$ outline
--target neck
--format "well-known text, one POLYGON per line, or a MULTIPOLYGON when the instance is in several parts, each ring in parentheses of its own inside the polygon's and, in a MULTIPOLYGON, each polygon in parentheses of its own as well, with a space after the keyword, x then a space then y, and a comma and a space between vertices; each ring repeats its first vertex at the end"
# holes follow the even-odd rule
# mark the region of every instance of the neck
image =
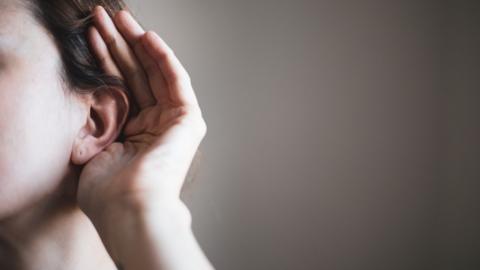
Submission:
POLYGON ((28 270, 33 269, 49 269, 53 270, 68 269, 74 270, 79 269, 96 269, 107 270, 116 269, 93 225, 87 217, 78 207, 75 202, 63 196, 50 196, 17 216, 0 221, 0 269, 28 270))

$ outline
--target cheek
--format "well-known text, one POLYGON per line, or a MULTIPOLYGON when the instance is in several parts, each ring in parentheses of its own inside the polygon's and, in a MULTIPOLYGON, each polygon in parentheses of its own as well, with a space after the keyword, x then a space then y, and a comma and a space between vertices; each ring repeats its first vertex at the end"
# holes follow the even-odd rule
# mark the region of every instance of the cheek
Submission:
POLYGON ((38 74, 29 78, 21 77, 18 72, 16 77, 11 76, 8 80, 3 80, 4 84, 0 83, 0 219, 10 214, 17 212, 54 192, 58 187, 66 173, 69 162, 72 140, 68 105, 56 78, 50 74, 38 74))

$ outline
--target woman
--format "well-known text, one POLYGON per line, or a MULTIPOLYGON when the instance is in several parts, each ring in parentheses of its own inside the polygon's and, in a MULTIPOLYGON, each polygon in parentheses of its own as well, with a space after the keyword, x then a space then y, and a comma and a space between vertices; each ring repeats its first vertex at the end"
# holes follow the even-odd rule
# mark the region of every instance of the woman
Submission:
POLYGON ((179 197, 183 182, 200 143, 206 133, 206 126, 187 73, 172 51, 156 33, 144 30, 134 19, 120 0, 0 0, 0 269, 213 269, 196 241, 191 229, 191 215, 179 197))

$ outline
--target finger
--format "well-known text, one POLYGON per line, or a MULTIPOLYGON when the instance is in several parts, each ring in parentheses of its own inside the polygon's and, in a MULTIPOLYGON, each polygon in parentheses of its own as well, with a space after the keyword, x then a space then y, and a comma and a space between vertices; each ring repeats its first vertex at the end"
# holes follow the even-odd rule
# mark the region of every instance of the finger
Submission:
POLYGON ((171 100, 169 95, 168 86, 160 69, 152 57, 146 52, 144 47, 141 42, 141 38, 145 33, 144 29, 140 26, 128 11, 123 10, 116 13, 114 20, 120 32, 132 48, 133 48, 136 55, 142 65, 144 70, 147 74, 151 89, 157 101, 161 104, 165 104, 171 100))
POLYGON ((97 6, 94 11, 95 15, 94 20, 100 34, 105 42, 115 61, 118 65, 128 85, 131 89, 140 109, 155 105, 155 99, 151 91, 144 71, 138 60, 125 40, 118 31, 109 15, 102 6, 97 6))
POLYGON ((97 29, 93 26, 88 29, 88 39, 94 54, 98 60, 101 68, 108 74, 119 77, 119 78, 123 78, 122 74, 113 60, 107 47, 105 43, 101 37, 97 29))
POLYGON ((179 105, 188 105, 198 107, 198 102, 191 84, 190 78, 187 72, 178 59, 170 47, 153 31, 147 31, 142 38, 142 42, 148 54, 153 57, 161 70, 169 87, 170 95, 175 101, 179 102, 179 105))

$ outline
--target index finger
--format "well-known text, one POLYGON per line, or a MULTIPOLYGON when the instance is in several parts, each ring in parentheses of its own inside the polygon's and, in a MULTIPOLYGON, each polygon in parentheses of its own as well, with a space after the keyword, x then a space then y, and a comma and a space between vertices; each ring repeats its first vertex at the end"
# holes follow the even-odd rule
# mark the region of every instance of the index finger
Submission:
POLYGON ((171 99, 167 83, 162 72, 154 60, 146 51, 141 41, 142 36, 146 33, 143 28, 132 16, 127 10, 121 10, 116 13, 114 20, 120 32, 133 49, 144 69, 147 75, 153 95, 154 95, 160 105, 170 103, 171 99))
POLYGON ((173 99, 180 103, 179 105, 187 105, 196 108, 198 107, 198 102, 191 84, 191 80, 189 75, 172 50, 154 31, 147 31, 142 38, 142 42, 147 52, 156 62, 162 71, 169 87, 170 93, 173 99))
POLYGON ((148 83, 146 75, 136 56, 121 34, 118 31, 110 16, 102 6, 97 6, 94 10, 94 21, 99 32, 115 61, 118 65, 124 77, 132 91, 138 104, 141 109, 154 105, 156 102, 148 83))

